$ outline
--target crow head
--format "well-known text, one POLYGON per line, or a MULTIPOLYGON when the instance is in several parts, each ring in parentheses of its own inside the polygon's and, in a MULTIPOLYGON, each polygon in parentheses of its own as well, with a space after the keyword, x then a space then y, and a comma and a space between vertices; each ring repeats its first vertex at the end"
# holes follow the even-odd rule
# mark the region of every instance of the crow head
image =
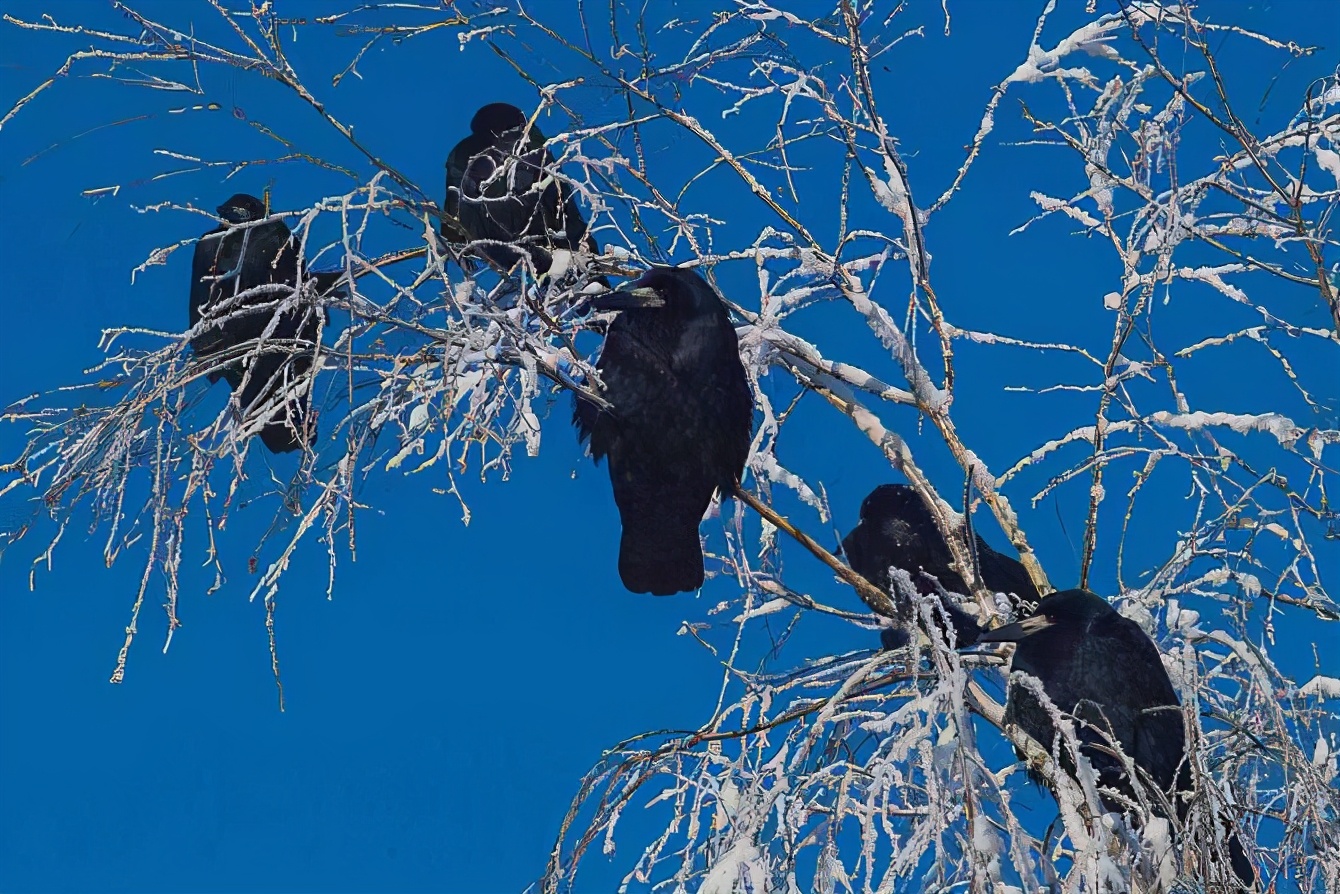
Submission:
POLYGON ((221 205, 217 207, 216 211, 223 220, 235 225, 247 223, 262 219, 267 215, 264 203, 256 197, 246 194, 236 194, 221 205))
POLYGON ((980 638, 979 642, 1018 642, 1049 628, 1062 627, 1081 632, 1087 630, 1094 621, 1117 613, 1107 601, 1089 590, 1074 589, 1050 594, 1041 600, 1033 614, 1021 621, 986 632, 980 638))
POLYGON ((657 309, 685 319, 724 313, 724 307, 719 297, 709 284, 694 270, 685 268, 655 267, 621 289, 596 296, 591 300, 591 306, 598 310, 627 310, 643 308, 657 309))
POLYGON ((946 589, 963 590, 961 579, 950 570, 951 557, 927 507, 915 490, 906 485, 885 484, 876 488, 862 502, 859 522, 843 541, 843 548, 852 567, 864 575, 874 574, 870 581, 887 587, 887 566, 895 565, 909 572, 918 584, 918 570, 923 568, 936 575, 946 589))
POLYGON ((877 487, 863 499, 860 509, 860 520, 877 520, 892 516, 903 518, 930 521, 930 516, 920 496, 909 485, 885 484, 877 487))
POLYGON ((874 535, 891 539, 900 544, 905 543, 910 538, 921 538, 921 532, 938 537, 938 530, 932 517, 922 499, 912 487, 906 485, 886 484, 878 487, 863 500, 860 510, 860 521, 858 527, 869 528, 874 535))
POLYGON ((518 107, 505 103, 493 103, 481 107, 473 117, 470 125, 473 133, 480 136, 495 138, 514 130, 522 129, 527 124, 527 117, 518 107))

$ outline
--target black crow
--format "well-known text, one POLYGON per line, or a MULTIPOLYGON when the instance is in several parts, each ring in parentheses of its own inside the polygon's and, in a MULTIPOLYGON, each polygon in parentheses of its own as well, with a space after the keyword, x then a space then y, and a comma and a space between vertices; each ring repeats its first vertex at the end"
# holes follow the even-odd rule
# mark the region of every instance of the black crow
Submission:
MULTIPOLYGON (((253 196, 238 193, 216 209, 225 223, 202 235, 194 251, 188 320, 193 328, 204 318, 222 321, 205 327, 190 341, 197 358, 225 363, 208 374, 211 384, 222 377, 238 395, 243 410, 268 400, 284 389, 284 380, 296 381, 309 372, 319 326, 316 307, 304 306, 284 313, 258 356, 255 345, 273 318, 273 304, 287 297, 307 273, 288 225, 279 219, 244 227, 267 217, 265 203, 253 196), (235 302, 233 297, 252 290, 251 294, 235 302), (269 303, 272 307, 249 310, 269 303)), ((264 444, 274 453, 298 450, 311 441, 314 431, 301 438, 306 414, 299 402, 286 404, 259 433, 264 444)), ((321 292, 330 289, 344 274, 336 272, 311 274, 321 292)))
POLYGON ((445 211, 459 221, 459 228, 445 219, 440 230, 447 241, 482 240, 476 251, 501 270, 508 271, 527 253, 538 275, 550 272, 555 249, 574 250, 583 243, 593 256, 600 251, 579 208, 570 185, 556 176, 556 161, 544 145, 545 137, 520 109, 505 103, 493 103, 479 108, 471 122, 472 133, 453 148, 447 160, 445 211))
MULTIPOLYGON (((1034 613, 1022 621, 982 633, 978 642, 1016 642, 1011 669, 1036 677, 1053 706, 1076 720, 1076 736, 1100 783, 1134 800, 1135 790, 1120 761, 1110 751, 1114 741, 1161 794, 1150 799, 1157 814, 1167 816, 1162 799, 1174 804, 1178 818, 1185 818, 1188 805, 1184 795, 1192 791, 1181 707, 1157 648, 1137 623, 1122 616, 1105 600, 1090 591, 1078 589, 1049 594, 1040 601, 1034 613)), ((1008 687, 1005 722, 1016 725, 1044 747, 1051 748, 1057 736, 1050 712, 1030 690, 1014 679, 1008 687)), ((1256 875, 1235 834, 1227 833, 1233 871, 1244 884, 1253 884, 1256 875)), ((1063 769, 1073 774, 1075 766, 1063 747, 1060 752, 1063 769)), ((1104 795, 1103 804, 1110 811, 1123 811, 1119 801, 1104 795)))
POLYGON ((736 335, 720 296, 693 270, 657 266, 623 289, 594 297, 594 309, 622 311, 610 325, 598 365, 611 409, 604 411, 578 398, 573 419, 582 442, 588 440, 594 459, 606 458, 622 525, 619 572, 627 590, 662 595, 698 589, 705 579, 698 527, 715 491, 731 493, 742 474, 751 441, 753 399, 740 358, 736 335))
MULTIPOLYGON (((933 576, 946 591, 968 596, 969 589, 962 576, 951 568, 952 556, 923 499, 908 485, 886 484, 875 488, 862 502, 859 522, 843 541, 843 550, 853 570, 892 596, 902 626, 886 628, 880 633, 883 646, 888 649, 903 647, 909 640, 907 628, 915 622, 914 606, 890 584, 889 569, 894 566, 907 572, 922 595, 935 596, 938 591, 924 575, 933 576)), ((1039 593, 1021 563, 990 548, 979 535, 975 543, 983 583, 993 591, 1013 594, 1017 600, 1037 601, 1039 593)), ((940 600, 955 629, 957 647, 971 645, 982 630, 977 621, 952 602, 940 600)))

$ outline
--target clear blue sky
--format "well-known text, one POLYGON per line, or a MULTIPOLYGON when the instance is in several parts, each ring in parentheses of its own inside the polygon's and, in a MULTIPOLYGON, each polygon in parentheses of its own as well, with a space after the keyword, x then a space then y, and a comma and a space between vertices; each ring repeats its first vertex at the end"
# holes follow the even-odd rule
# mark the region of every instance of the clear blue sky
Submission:
MULTIPOLYGON (((272 518, 269 507, 237 513, 227 534, 229 582, 210 597, 201 543, 188 545, 178 634, 164 656, 158 591, 151 589, 123 686, 107 684, 142 569, 136 554, 108 569, 81 513, 30 593, 28 565, 54 531, 48 523, 0 556, 0 891, 519 891, 540 874, 576 784, 605 748, 641 730, 696 727, 710 716, 720 680, 717 660, 677 629, 736 593, 731 581, 710 581, 702 595, 658 599, 624 593, 616 577, 617 522, 606 474, 578 452, 564 395, 546 417, 542 456, 516 462, 510 481, 461 478, 474 520, 465 528, 440 476, 375 473, 363 494, 378 510, 360 516, 357 563, 342 557, 334 599, 325 600, 324 550, 311 542, 283 583, 277 617, 287 712, 277 711, 261 602, 248 602, 247 549, 272 518)), ((212 73, 206 83, 221 112, 166 113, 203 100, 74 77, 56 85, 0 132, 0 243, 3 247, 0 403, 77 380, 98 358, 98 332, 119 325, 184 328, 189 249, 131 282, 130 271, 154 249, 205 230, 198 217, 135 210, 172 196, 211 208, 236 191, 259 193, 273 177, 275 204, 294 207, 343 189, 339 178, 296 163, 243 172, 226 183, 216 170, 150 182, 152 175, 179 167, 155 148, 229 156, 216 141, 240 139, 241 154, 276 150, 226 110, 236 107, 303 146, 371 173, 311 111, 253 76, 212 73), (122 183, 120 195, 90 201, 82 190, 122 183), (138 115, 148 118, 72 138, 95 127, 138 115)), ((1002 142, 1026 137, 1012 96, 964 193, 929 228, 937 287, 957 325, 1041 340, 1071 338, 1101 352, 1111 336, 1099 305, 1115 274, 1109 256, 1053 220, 1012 238, 1005 235, 1036 211, 1027 191, 1076 192, 1073 161, 1002 142)), ((329 83, 354 51, 354 40, 304 30, 295 57, 312 86, 370 145, 436 197, 446 154, 483 101, 534 107, 536 94, 480 44, 460 53, 454 32, 446 29, 370 53, 361 79, 329 83)), ((992 87, 1022 61, 1040 4, 952 3, 953 35, 943 36, 937 3, 925 4, 926 34, 885 56, 875 84, 925 205, 951 181, 992 87)), ((965 346, 955 417, 968 442, 996 472, 1061 428, 1027 421, 1036 400, 1000 387, 1056 380, 1025 354, 965 346)), ((806 522, 829 545, 853 525, 861 497, 894 475, 862 437, 815 400, 785 436, 788 460, 831 494, 835 530, 806 522)), ((1082 488, 1030 511, 1023 487, 1010 494, 1054 584, 1072 586, 1079 565, 1057 519, 1078 542, 1082 488)), ((0 27, 0 110, 47 78, 79 41, 0 27)), ((1325 39, 1318 25, 1335 14, 1327 3, 1224 4, 1244 24, 1303 42, 1325 39)), ((891 362, 851 315, 822 317, 805 334, 896 382, 891 362)), ((875 635, 815 621, 784 646, 774 667, 874 644, 875 635)), ((1206 403, 1259 412, 1281 381, 1233 384, 1238 354, 1225 352, 1224 367, 1196 382, 1206 403)), ((584 891, 608 891, 638 852, 646 820, 629 817, 612 863, 596 856, 583 866, 584 891)), ((5 13, 127 26, 105 3, 3 1, 5 13)), ((1306 82, 1334 64, 1334 49, 1286 71, 1260 114, 1276 124, 1306 82)), ((858 603, 806 556, 788 546, 788 582, 853 609, 858 603)), ((934 479, 953 494, 962 478, 941 446, 893 415, 934 479)), ((162 0, 141 7, 149 15, 219 34, 210 8, 162 0)), ((740 235, 771 222, 749 202, 714 208, 706 191, 698 200, 740 235)), ((828 227, 835 172, 816 171, 803 210, 828 227)), ((1041 412, 1091 420, 1084 399, 1057 396, 1041 412)), ((11 424, 0 431, 4 461, 15 456, 24 434, 11 424)), ((1136 544, 1136 565, 1166 555, 1166 542, 1136 544)), ((751 264, 720 274, 750 297, 751 264)), ((720 128, 726 140, 750 140, 748 116, 720 128)), ((1298 321, 1325 327, 1326 316, 1299 301, 1298 321)), ((1298 649, 1289 668, 1307 678, 1311 649, 1298 649)), ((1073 9, 1048 31, 1048 47, 1077 19, 1073 9)), ((6 497, 0 527, 22 517, 23 507, 6 497)), ((1100 560, 1094 584, 1110 592, 1115 576, 1100 560)), ((1315 641, 1320 625, 1292 624, 1291 635, 1315 641)), ((309 14, 337 6, 279 1, 309 14)), ((1320 670, 1340 671, 1332 654, 1320 670)))

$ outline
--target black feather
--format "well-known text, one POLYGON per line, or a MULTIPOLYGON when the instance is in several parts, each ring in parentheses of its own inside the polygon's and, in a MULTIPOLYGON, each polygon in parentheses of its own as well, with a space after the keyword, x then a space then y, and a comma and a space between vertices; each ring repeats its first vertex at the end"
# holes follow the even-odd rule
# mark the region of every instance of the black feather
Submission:
MULTIPOLYGON (((907 572, 922 595, 937 597, 938 591, 925 575, 933 576, 944 590, 966 596, 970 591, 961 574, 951 568, 952 556, 927 507, 914 489, 906 485, 887 484, 877 487, 862 501, 859 524, 843 539, 843 550, 853 570, 891 596, 901 625, 881 631, 881 642, 886 649, 900 648, 910 640, 906 629, 915 622, 914 606, 890 584, 889 569, 894 566, 907 572)), ((1037 601, 1039 593, 1021 563, 992 549, 979 535, 976 539, 978 560, 984 584, 993 591, 1013 594, 1018 600, 1037 601)), ((955 631, 956 646, 962 647, 973 644, 982 630, 977 621, 949 600, 940 599, 955 631)))
POLYGON ((598 366, 612 410, 604 411, 578 398, 573 419, 581 441, 588 441, 594 459, 606 459, 623 529, 619 562, 621 580, 630 591, 663 595, 697 589, 705 579, 698 526, 716 490, 730 493, 743 472, 751 441, 753 400, 739 355, 737 339, 723 303, 707 282, 693 271, 664 267, 653 269, 632 285, 640 290, 654 290, 665 306, 624 309, 609 328, 598 366))
POLYGON ((555 176, 556 161, 544 145, 545 136, 518 108, 501 102, 482 106, 471 121, 472 134, 459 142, 450 152, 447 163, 445 210, 460 226, 444 218, 441 235, 450 242, 484 241, 474 250, 499 269, 509 271, 528 253, 537 275, 550 270, 552 249, 574 250, 583 243, 592 255, 600 253, 568 183, 555 176))
MULTIPOLYGON (((264 204, 253 196, 238 193, 217 209, 226 223, 204 234, 194 249, 188 318, 192 327, 207 317, 222 321, 206 327, 191 340, 192 349, 200 360, 226 359, 225 365, 208 375, 211 383, 223 378, 238 395, 242 409, 258 408, 282 391, 285 383, 300 379, 310 371, 322 311, 309 303, 284 313, 258 355, 255 347, 273 317, 273 308, 263 308, 289 296, 306 272, 288 226, 280 219, 244 227, 267 216, 264 204), (259 290, 235 303, 233 298, 253 289, 259 290)), ((310 443, 316 432, 307 426, 305 400, 290 399, 259 433, 263 443, 274 453, 297 450, 310 443)), ((329 291, 343 277, 343 273, 314 274, 319 291, 329 291)))
MULTIPOLYGON (((1166 817, 1163 802, 1174 804, 1178 818, 1185 818, 1193 785, 1188 761, 1181 706, 1157 648, 1137 623, 1120 615, 1108 602, 1090 591, 1077 589, 1050 594, 1041 600, 1030 619, 982 634, 980 642, 1017 642, 1010 669, 1036 677, 1055 708, 1075 718, 1079 747, 1094 768, 1099 783, 1134 799, 1136 791, 1121 762, 1109 752, 1113 741, 1149 778, 1162 796, 1150 799, 1156 812, 1166 817)), ((1050 712, 1028 688, 1012 679, 1007 695, 1005 723, 1015 724, 1044 747, 1053 748, 1057 734, 1050 712)), ((1254 884, 1255 873, 1228 821, 1224 819, 1233 871, 1244 884, 1254 884)), ((1059 750, 1063 770, 1073 775, 1075 765, 1064 748, 1059 750)), ((1105 795, 1101 798, 1107 810, 1122 811, 1120 800, 1105 795)))

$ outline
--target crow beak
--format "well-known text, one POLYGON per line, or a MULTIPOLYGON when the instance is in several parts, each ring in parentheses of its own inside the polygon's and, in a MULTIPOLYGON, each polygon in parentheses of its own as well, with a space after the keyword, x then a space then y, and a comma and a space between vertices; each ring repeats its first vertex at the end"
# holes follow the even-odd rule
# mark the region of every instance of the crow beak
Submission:
POLYGON ((1033 634, 1053 625, 1053 621, 1045 615, 1036 615, 1019 622, 988 631, 979 637, 978 643, 993 642, 1017 642, 1033 634))
POLYGON ((625 310, 639 308, 657 308, 665 306, 665 300, 655 289, 648 287, 639 287, 634 289, 610 291, 593 297, 590 302, 591 309, 603 311, 625 310))

